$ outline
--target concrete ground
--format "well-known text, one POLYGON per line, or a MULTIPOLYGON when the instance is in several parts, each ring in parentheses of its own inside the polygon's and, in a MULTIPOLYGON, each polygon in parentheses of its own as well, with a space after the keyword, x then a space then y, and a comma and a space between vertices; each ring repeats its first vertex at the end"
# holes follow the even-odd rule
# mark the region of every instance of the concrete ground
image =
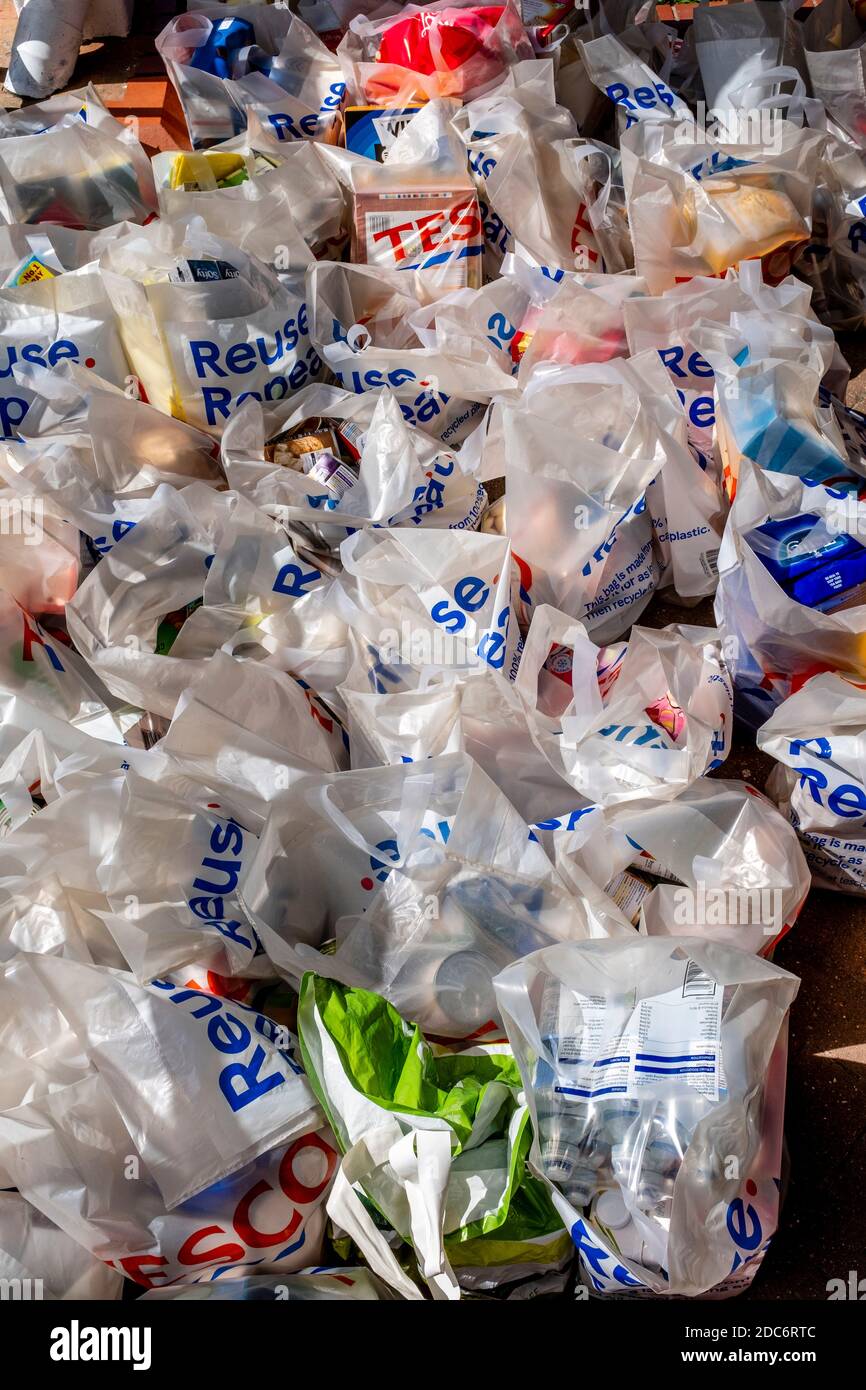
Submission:
MULTIPOLYGON (((803 982, 792 1012, 786 1126, 790 1160, 789 1182, 779 1232, 747 1299, 802 1300, 827 1298, 827 1280, 846 1277, 851 1269, 866 1277, 866 1206, 861 1185, 866 1151, 866 904, 856 898, 813 889, 794 929, 777 949, 776 963, 799 976, 803 982)), ((153 37, 172 14, 174 5, 153 0, 139 4, 134 36, 90 44, 83 48, 71 87, 93 81, 106 101, 121 97, 129 77, 159 75, 163 68, 153 49, 153 37)), ((719 775, 745 778, 762 789, 773 763, 739 730, 732 755, 719 775)), ((866 334, 840 337, 840 345, 853 370, 848 403, 866 412, 866 334)), ((687 612, 657 602, 645 619, 653 627, 679 621, 713 624, 711 602, 687 612)), ((0 0, 0 82, 4 76, 16 18, 12 0, 0 0)), ((17 107, 18 99, 0 91, 0 106, 17 107)))

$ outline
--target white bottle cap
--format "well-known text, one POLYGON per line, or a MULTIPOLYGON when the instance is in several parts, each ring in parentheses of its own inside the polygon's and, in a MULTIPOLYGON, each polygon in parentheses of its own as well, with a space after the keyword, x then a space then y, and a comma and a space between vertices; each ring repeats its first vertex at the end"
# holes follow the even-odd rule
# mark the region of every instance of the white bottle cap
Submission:
POLYGON ((618 1190, 609 1189, 604 1191, 599 1195, 596 1206, 595 1214, 600 1222, 609 1229, 614 1231, 623 1229, 632 1221, 618 1190))

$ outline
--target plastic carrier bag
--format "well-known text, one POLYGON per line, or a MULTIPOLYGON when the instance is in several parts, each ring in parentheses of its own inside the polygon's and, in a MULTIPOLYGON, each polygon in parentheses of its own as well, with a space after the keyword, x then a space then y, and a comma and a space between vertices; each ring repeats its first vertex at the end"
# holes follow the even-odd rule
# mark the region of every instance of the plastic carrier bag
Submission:
POLYGON ((222 441, 224 467, 231 486, 285 522, 290 532, 310 548, 311 559, 318 551, 332 553, 343 539, 361 526, 413 526, 474 530, 487 501, 483 487, 471 473, 463 471, 459 451, 442 446, 406 421, 396 397, 389 389, 359 395, 328 386, 313 386, 285 406, 265 412, 257 402, 247 401, 229 424, 222 441), (333 460, 344 465, 335 469, 333 485, 322 481, 333 460), (309 454, 300 451, 308 441, 317 459, 304 471, 309 454))
POLYGON ((312 261, 314 251, 323 254, 344 241, 345 208, 342 190, 311 142, 290 143, 275 150, 271 145, 247 133, 205 152, 165 151, 154 156, 153 164, 161 213, 165 218, 200 216, 209 231, 255 255, 279 275, 303 269, 312 261))
POLYGON ((866 892, 866 772, 863 765, 864 687, 860 683, 833 671, 812 676, 780 704, 758 732, 758 746, 777 761, 767 783, 767 791, 799 834, 805 857, 816 883, 824 887, 850 893, 866 892))
POLYGON ((308 974, 303 981, 299 1011, 299 1030, 304 1061, 344 1156, 328 1205, 330 1217, 355 1240, 373 1271, 407 1299, 421 1299, 420 1287, 400 1266, 383 1233, 370 1216, 369 1203, 412 1247, 418 1274, 435 1300, 459 1300, 464 1276, 470 1288, 506 1282, 536 1271, 560 1267, 569 1256, 560 1219, 524 1161, 529 1139, 526 1108, 519 1094, 519 1074, 508 1048, 484 1044, 456 1055, 430 1046, 417 1026, 407 1023, 379 997, 308 974))
POLYGON ((789 272, 793 252, 808 240, 811 227, 812 191, 825 136, 820 132, 803 130, 788 120, 777 121, 771 143, 749 140, 730 142, 712 140, 690 117, 681 121, 639 122, 622 135, 623 171, 638 274, 643 275, 654 295, 696 275, 718 275, 745 259, 761 257, 769 280, 779 281, 789 272))
POLYGON ((750 1284, 778 1220, 788 1013, 799 980, 756 956, 694 937, 570 943, 533 954, 507 968, 494 982, 500 1007, 527 1094, 535 1137, 529 1163, 545 1179, 555 1206, 572 1235, 590 1293, 611 1296, 732 1296, 750 1284))
POLYGON ((0 384, 0 434, 5 439, 14 439, 39 388, 39 377, 67 360, 80 365, 117 386, 123 386, 130 374, 111 300, 95 265, 86 265, 79 270, 59 274, 38 281, 0 290, 0 327, 3 337, 3 375, 0 384))
POLYGON ((795 836, 782 815, 773 813, 766 797, 746 783, 701 776, 670 800, 635 801, 581 816, 573 828, 555 821, 541 838, 552 840, 551 851, 564 878, 570 882, 575 865, 603 888, 630 923, 650 936, 698 936, 771 957, 776 945, 795 922, 810 886, 810 873, 795 836))
POLYGON ((474 186, 467 170, 464 145, 450 123, 458 107, 454 101, 430 100, 406 123, 380 162, 333 146, 320 146, 320 154, 351 192, 353 210, 351 262, 388 271, 416 271, 433 295, 465 287, 480 288, 483 241, 480 211, 474 186))
POLYGON ((3 1287, 20 1287, 22 1297, 39 1297, 50 1301, 87 1300, 113 1301, 121 1296, 122 1280, 118 1274, 107 1268, 75 1241, 71 1239, 17 1192, 0 1192, 0 1275, 6 1282, 3 1287))
POLYGON ((228 519, 232 503, 227 496, 199 483, 180 490, 160 484, 138 524, 121 537, 83 582, 66 610, 68 627, 79 652, 117 697, 149 712, 171 718, 180 695, 202 670, 201 664, 243 623, 243 613, 216 613, 201 603, 216 536, 228 519))
POLYGON ((743 459, 737 492, 719 556, 719 583, 715 603, 716 618, 723 635, 723 650, 736 686, 738 708, 752 726, 762 725, 776 704, 791 693, 793 680, 824 670, 839 670, 858 679, 866 675, 866 613, 861 592, 860 567, 864 549, 858 538, 866 525, 857 492, 780 473, 770 473, 743 459))
POLYGON ((219 436, 240 400, 249 393, 269 402, 281 400, 323 374, 322 362, 310 341, 302 274, 281 280, 256 257, 208 232, 202 220, 195 216, 187 221, 164 222, 115 242, 102 258, 102 276, 112 301, 125 351, 146 399, 157 408, 219 436))
POLYGON ((93 86, 28 107, 25 112, 6 113, 0 128, 0 219, 8 223, 51 223, 74 229, 106 229, 122 221, 142 223, 153 217, 157 205, 149 160, 130 126, 116 120, 104 107, 93 86))
MULTIPOLYGON (((597 891, 585 899, 570 895, 527 825, 478 768, 464 758, 462 796, 444 834, 429 836, 422 831, 414 846, 408 841, 402 863, 392 868, 363 911, 336 920, 336 952, 316 955, 302 948, 290 954, 273 949, 284 969, 294 976, 301 968, 379 993, 401 1013, 435 1036, 484 1040, 499 1023, 491 979, 505 963, 543 945, 630 930, 606 907, 597 891)), ((365 773, 366 784, 375 786, 374 771, 365 773)))
POLYGON ((193 148, 198 149, 232 137, 245 129, 247 106, 273 108, 273 114, 282 118, 279 128, 298 140, 325 133, 334 119, 345 89, 338 62, 302 20, 282 7, 260 4, 232 6, 197 0, 193 10, 170 21, 155 42, 183 108, 193 148))
POLYGON ((470 0, 441 0, 429 6, 404 5, 401 13, 383 18, 354 16, 338 49, 352 98, 382 106, 408 100, 428 100, 446 96, 465 100, 500 79, 511 64, 533 57, 533 47, 521 19, 519 4, 509 0, 503 5, 479 5, 470 0))
POLYGON ((467 104, 454 118, 467 147, 482 206, 486 268, 496 274, 505 254, 512 252, 552 269, 594 271, 603 269, 618 270, 629 264, 628 231, 622 200, 612 195, 618 155, 606 146, 584 144, 569 112, 557 105, 553 85, 553 64, 536 63, 521 81, 523 68, 514 68, 511 80, 467 104))
POLYGON ((719 636, 713 629, 674 626, 660 631, 634 626, 628 641, 597 648, 581 624, 544 605, 534 613, 514 685, 527 713, 534 741, 554 769, 577 791, 584 802, 611 805, 650 796, 665 800, 726 759, 731 740, 731 684, 722 657, 719 636))
POLYGON ((654 540, 649 488, 664 468, 692 467, 686 448, 682 412, 657 355, 649 354, 628 362, 619 359, 576 366, 541 363, 533 370, 517 404, 504 406, 502 419, 509 532, 522 567, 521 580, 530 604, 547 603, 583 621, 594 639, 602 643, 621 635, 645 608, 659 582, 659 557, 654 540))
MULTIPOLYGON (((216 1279, 255 1263, 263 1273, 296 1270, 319 1260, 324 1226, 323 1200, 338 1161, 328 1131, 317 1129, 321 1115, 292 1052, 290 1037, 284 1029, 281 1052, 270 1040, 276 1025, 254 1011, 202 990, 164 981, 148 990, 133 986, 127 977, 47 957, 30 957, 50 998, 49 974, 71 1010, 70 986, 83 1007, 74 1022, 88 1053, 64 1069, 55 1048, 42 1063, 50 1069, 52 1084, 0 1113, 0 1147, 9 1176, 27 1200, 94 1256, 143 1287, 216 1279), (284 1105, 276 1129, 296 1128, 296 1136, 267 1148, 266 1132, 293 1089, 311 1121, 305 1130, 302 1111, 284 1105), (273 1220, 264 1223, 254 1205, 267 1192, 273 1220), (153 1038, 159 1037, 162 1081, 153 1076, 153 1038), (220 1177, 209 1188, 196 1186, 208 1167, 220 1177), (80 972, 61 983, 57 968, 69 965, 80 972), (140 1087, 147 1075, 157 1086, 149 1101, 140 1087), (186 1158, 171 1154, 170 1136, 186 1147, 186 1158), (108 1009, 88 1011, 87 1002, 101 999, 108 1009), (247 1101, 250 1108, 232 1111, 228 1100, 247 1101), (188 1196, 179 1191, 176 1180, 192 1185, 188 1196), (251 1147, 258 1155, 237 1164, 251 1147), (203 1142, 209 1155, 202 1169, 203 1142)), ((34 1071, 33 1052, 24 1047, 18 1064, 25 1079, 34 1071)), ((55 1033, 68 1024, 56 1008, 55 1033)))
POLYGON ((47 512, 71 523, 91 539, 93 555, 104 555, 146 513, 147 503, 161 482, 179 488, 199 479, 217 486, 223 481, 212 437, 156 410, 69 359, 39 378, 39 392, 20 427, 22 439, 8 442, 0 459, 0 474, 20 496, 40 500, 47 512))

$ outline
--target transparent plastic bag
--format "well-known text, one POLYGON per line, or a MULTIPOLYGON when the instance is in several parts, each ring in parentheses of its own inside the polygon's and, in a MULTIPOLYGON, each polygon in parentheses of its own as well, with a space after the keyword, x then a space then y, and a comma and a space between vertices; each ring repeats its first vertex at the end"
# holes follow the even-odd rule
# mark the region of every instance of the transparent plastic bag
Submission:
POLYGON ((409 526, 474 529, 486 504, 486 494, 477 479, 462 467, 459 451, 440 445, 405 420, 397 398, 390 389, 358 395, 325 385, 306 389, 288 405, 266 411, 254 401, 246 402, 227 428, 222 441, 224 465, 231 485, 281 520, 313 549, 335 550, 341 541, 361 526, 409 526), (269 440, 297 431, 305 421, 342 425, 356 457, 357 479, 342 492, 327 487, 300 469, 265 459, 269 440))
POLYGON ((70 360, 38 377, 38 393, 20 428, 22 439, 6 443, 5 458, 0 455, 0 474, 22 499, 38 500, 50 514, 61 518, 92 539, 92 555, 103 555, 146 514, 146 504, 161 482, 179 488, 199 479, 217 487, 223 482, 213 438, 160 412, 70 360))
POLYGON ((522 566, 521 580, 530 605, 548 603, 583 621, 598 642, 617 637, 639 616, 657 586, 659 575, 647 490, 679 446, 666 427, 676 428, 682 412, 656 356, 648 353, 639 362, 615 360, 568 367, 541 362, 531 374, 517 405, 505 405, 502 416, 509 533, 522 566))
POLYGON ((771 957, 776 945, 794 923, 810 887, 810 874, 795 837, 782 816, 773 814, 767 799, 750 784, 701 776, 671 800, 626 803, 606 811, 604 818, 582 817, 575 828, 558 827, 551 832, 556 863, 567 882, 576 865, 610 895, 632 925, 651 936, 698 936, 771 957))
POLYGON ((165 151, 155 156, 153 162, 161 213, 166 218, 202 217, 208 230, 256 256, 280 276, 306 269, 316 251, 321 254, 344 241, 346 216, 342 189, 310 142, 288 143, 278 150, 248 132, 206 152, 165 151))
POLYGON ((731 687, 717 633, 711 629, 673 626, 660 631, 634 626, 628 641, 597 649, 581 624, 544 605, 533 616, 514 686, 528 714, 533 739, 551 765, 574 789, 585 804, 615 805, 649 796, 667 800, 727 757, 731 737, 731 687))
POLYGON ((723 635, 723 649, 735 683, 738 706, 753 727, 763 723, 776 705, 791 692, 793 679, 825 670, 839 670, 861 680, 866 674, 866 610, 857 589, 857 569, 863 548, 858 538, 866 529, 864 506, 855 492, 780 473, 770 473, 743 459, 736 496, 719 555, 719 583, 715 604, 716 618, 723 635), (843 555, 847 557, 843 575, 836 565, 843 555))
POLYGON ((468 772, 457 809, 449 819, 447 835, 426 835, 423 828, 414 848, 410 841, 402 863, 391 871, 363 912, 344 916, 336 922, 336 953, 316 956, 299 948, 294 959, 316 973, 382 994, 404 1017, 413 1018, 425 1031, 440 1036, 483 1040, 498 1020, 491 978, 509 961, 557 941, 581 939, 630 930, 606 916, 602 895, 589 889, 590 899, 571 895, 523 820, 483 773, 466 758, 468 772))
POLYGON ((803 130, 788 120, 777 120, 772 142, 715 140, 689 116, 678 122, 638 122, 622 135, 623 167, 637 272, 645 277, 653 295, 696 275, 719 275, 742 260, 762 257, 766 277, 776 282, 789 273, 793 252, 808 240, 811 228, 812 190, 825 137, 822 132, 803 130))
POLYGON ((749 1285, 778 1220, 788 1012, 799 987, 797 978, 747 953, 687 936, 673 941, 641 938, 559 945, 513 963, 495 981, 496 994, 527 1092, 535 1138, 529 1162, 546 1179, 555 1204, 573 1237, 589 1290, 599 1295, 728 1297, 749 1285), (701 1065, 689 1066, 680 1059, 694 1055, 701 1065))
POLYGON ((31 1297, 55 1301, 93 1300, 110 1301, 121 1298, 122 1280, 118 1274, 108 1269, 43 1215, 17 1192, 1 1192, 0 1197, 0 1274, 6 1287, 14 1288, 18 1280, 22 1298, 31 1297))
POLYGON ((508 66, 533 56, 532 45, 521 20, 519 6, 512 0, 501 6, 479 5, 472 0, 438 0, 432 6, 405 5, 399 15, 382 18, 362 15, 352 18, 338 51, 352 96, 381 105, 409 98, 434 99, 445 95, 467 99, 502 77, 508 66))
POLYGON ((297 139, 324 133, 333 120, 345 88, 338 62, 300 18, 282 7, 258 4, 233 6, 227 19, 225 6, 212 0, 197 0, 194 11, 170 21, 155 42, 183 108, 193 147, 197 149, 234 136, 245 129, 248 104, 259 108, 263 100, 274 106, 288 124, 292 115, 284 109, 290 100, 306 123, 299 122, 297 139), (220 28, 225 36, 220 45, 220 28))
MULTIPOLYGON (((10 1157, 10 1173, 27 1200, 99 1260, 144 1288, 232 1277, 255 1260, 262 1273, 287 1273, 319 1261, 325 1225, 323 1202, 338 1160, 328 1131, 311 1131, 270 1150, 221 1181, 169 1209, 101 1075, 94 1070, 83 1079, 0 1115, 0 1142, 10 1157), (267 1193, 274 1208, 272 1224, 262 1231, 253 1204, 267 1193), (129 1181, 124 1172, 135 1173, 137 1181, 129 1181)), ((211 1114, 200 1131, 190 1133, 190 1151, 195 1153, 202 1133, 209 1129, 211 1114)))
POLYGON ((0 290, 0 325, 4 341, 5 372, 0 394, 0 436, 15 439, 38 389, 41 374, 55 369, 61 362, 70 361, 93 371, 116 386, 123 386, 130 374, 111 299, 95 266, 86 264, 81 270, 71 271, 33 283, 0 290))
POLYGON ((67 622, 77 650, 116 696, 152 713, 170 718, 181 693, 200 672, 202 663, 243 624, 243 613, 219 613, 201 603, 215 540, 229 518, 230 498, 198 482, 178 491, 164 483, 157 487, 144 515, 133 529, 127 531, 84 580, 66 611, 67 622))
POLYGON ((56 223, 68 228, 98 230, 121 222, 144 223, 156 212, 157 203, 149 161, 132 128, 111 116, 92 87, 28 107, 27 121, 12 118, 10 132, 0 131, 0 218, 7 223, 56 223))

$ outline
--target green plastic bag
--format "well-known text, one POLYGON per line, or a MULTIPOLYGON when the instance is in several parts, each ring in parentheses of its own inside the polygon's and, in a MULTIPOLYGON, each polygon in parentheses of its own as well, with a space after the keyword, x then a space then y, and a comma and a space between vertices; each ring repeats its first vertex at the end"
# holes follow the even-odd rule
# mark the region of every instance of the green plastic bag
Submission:
POLYGON ((526 1159, 531 1139, 520 1074, 508 1045, 496 1044, 453 1053, 434 1048, 380 996, 308 973, 302 981, 297 1029, 307 1074, 345 1157, 328 1211, 359 1245, 374 1269, 409 1296, 407 1281, 360 1197, 359 1190, 402 1238, 413 1244, 418 1266, 435 1298, 459 1298, 461 1284, 484 1289, 542 1270, 557 1268, 573 1254, 573 1246, 542 1185, 527 1170, 526 1159))

